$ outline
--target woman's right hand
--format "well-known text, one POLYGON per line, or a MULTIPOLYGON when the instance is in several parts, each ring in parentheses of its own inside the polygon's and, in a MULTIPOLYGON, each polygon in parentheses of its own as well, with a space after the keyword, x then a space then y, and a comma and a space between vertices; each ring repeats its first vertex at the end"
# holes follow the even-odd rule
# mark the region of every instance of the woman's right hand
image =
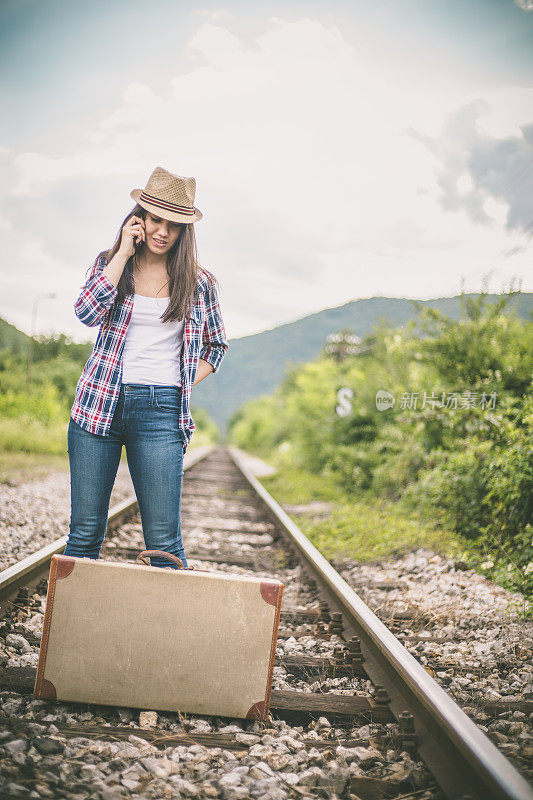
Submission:
POLYGON ((129 258, 135 253, 136 249, 135 243, 140 243, 145 241, 146 234, 145 233, 144 222, 140 217, 132 216, 125 224, 122 228, 121 235, 121 239, 119 251, 124 257, 129 258))

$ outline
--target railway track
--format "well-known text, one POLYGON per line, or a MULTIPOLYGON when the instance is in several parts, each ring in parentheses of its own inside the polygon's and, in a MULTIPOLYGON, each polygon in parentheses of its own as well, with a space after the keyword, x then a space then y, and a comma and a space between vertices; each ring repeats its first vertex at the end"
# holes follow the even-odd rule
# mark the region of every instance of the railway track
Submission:
MULTIPOLYGON (((0 715, 0 797, 149 798, 190 796, 235 798, 248 797, 412 798, 417 800, 514 798, 520 800, 533 797, 527 782, 321 555, 239 459, 237 451, 220 447, 187 460, 182 493, 182 522, 187 558, 198 568, 245 574, 251 572, 279 578, 285 585, 268 723, 168 714, 140 714, 138 710, 34 700, 32 695, 51 555, 64 549, 66 536, 0 574, 0 636, 18 655, 18 665, 0 667, 0 689, 4 707, 0 715)), ((109 560, 132 560, 144 546, 137 504, 128 500, 111 510, 102 557, 109 560)), ((402 622, 398 615, 389 621, 396 626, 402 622)))

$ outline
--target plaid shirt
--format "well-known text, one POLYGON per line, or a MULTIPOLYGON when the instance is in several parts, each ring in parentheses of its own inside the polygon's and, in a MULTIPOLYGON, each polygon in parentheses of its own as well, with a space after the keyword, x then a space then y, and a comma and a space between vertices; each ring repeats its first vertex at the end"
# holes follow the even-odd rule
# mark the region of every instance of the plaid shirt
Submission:
MULTIPOLYGON (((75 312, 80 321, 89 326, 101 325, 92 353, 86 363, 77 384, 70 416, 81 427, 95 434, 108 436, 122 381, 122 356, 124 344, 133 307, 133 294, 127 295, 123 302, 117 305, 107 325, 104 318, 119 292, 112 282, 102 271, 108 262, 106 256, 102 254, 97 258, 74 306, 75 312)), ((189 317, 185 321, 180 362, 181 386, 181 407, 179 413, 179 426, 183 436, 185 452, 196 427, 190 411, 190 395, 200 357, 213 366, 213 371, 217 373, 228 346, 216 288, 202 271, 198 277, 198 298, 189 317)))

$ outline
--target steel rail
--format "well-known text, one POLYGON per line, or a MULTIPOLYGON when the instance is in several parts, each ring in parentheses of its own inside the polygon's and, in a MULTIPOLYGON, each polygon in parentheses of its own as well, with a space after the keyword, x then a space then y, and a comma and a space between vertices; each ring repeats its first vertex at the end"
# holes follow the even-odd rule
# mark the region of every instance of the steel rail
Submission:
POLYGON ((271 518, 289 544, 299 551, 309 574, 325 588, 324 594, 343 614, 346 629, 360 637, 366 670, 373 682, 383 685, 391 698, 391 707, 396 715, 406 710, 414 714, 416 731, 419 737, 418 751, 449 800, 460 800, 468 796, 479 800, 533 800, 533 789, 491 741, 416 660, 338 573, 248 469, 241 454, 229 445, 228 451, 232 460, 268 510, 271 518))
MULTIPOLYGON (((68 535, 65 535, 50 543, 29 556, 0 572, 0 616, 9 600, 16 594, 19 588, 35 585, 43 578, 48 576, 51 559, 53 555, 62 553, 67 543, 68 535)), ((131 496, 111 507, 108 515, 107 532, 114 530, 138 511, 138 505, 136 496, 131 496)), ((198 448, 198 452, 191 451, 184 466, 185 472, 212 452, 213 447, 198 448)))

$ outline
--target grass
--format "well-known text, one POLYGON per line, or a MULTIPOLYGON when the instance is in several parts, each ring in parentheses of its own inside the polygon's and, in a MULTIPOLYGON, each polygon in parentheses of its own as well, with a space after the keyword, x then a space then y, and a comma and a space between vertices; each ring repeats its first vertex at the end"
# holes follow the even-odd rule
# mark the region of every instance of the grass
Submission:
POLYGON ((0 449, 0 484, 15 486, 46 477, 51 470, 68 470, 68 454, 58 455, 43 453, 11 452, 0 449))
POLYGON ((280 504, 303 504, 316 500, 332 502, 332 512, 325 518, 314 519, 305 514, 292 515, 302 531, 327 559, 336 561, 344 559, 363 561, 385 560, 422 547, 450 556, 456 556, 464 551, 464 542, 456 535, 433 523, 429 523, 418 517, 416 513, 403 507, 401 503, 382 500, 361 494, 356 498, 348 497, 337 484, 334 476, 323 476, 309 473, 302 469, 282 468, 273 475, 261 478, 261 482, 280 504))
POLYGON ((343 502, 344 495, 338 485, 335 476, 325 476, 311 473, 304 470, 284 466, 280 468, 272 464, 277 470, 274 474, 261 477, 260 481, 278 502, 290 504, 303 504, 315 501, 343 502))
POLYGON ((453 535, 440 530, 429 527, 416 518, 404 516, 397 504, 359 500, 351 503, 343 503, 335 508, 328 518, 315 522, 304 518, 300 520, 299 525, 303 532, 322 553, 327 559, 338 561, 345 558, 364 562, 389 559, 420 548, 425 548, 450 556, 456 555, 462 550, 461 545, 453 535))
POLYGON ((0 417, 0 452, 11 453, 15 456, 19 453, 56 455, 60 456, 67 453, 67 423, 61 420, 45 423, 27 414, 16 418, 0 417))
POLYGON ((272 475, 259 479, 279 504, 306 504, 315 500, 328 501, 333 505, 329 516, 313 517, 305 513, 290 513, 299 528, 329 561, 338 562, 345 559, 363 562, 372 562, 389 560, 420 548, 428 549, 445 556, 465 561, 480 574, 512 592, 519 592, 527 596, 516 603, 516 613, 525 618, 533 618, 533 604, 528 601, 526 583, 509 574, 510 567, 488 572, 482 568, 481 561, 469 542, 447 528, 436 519, 424 519, 423 512, 400 501, 394 502, 377 497, 369 492, 360 492, 356 498, 348 496, 337 484, 334 475, 324 476, 266 461, 278 470, 272 475))
MULTIPOLYGON (((34 452, 23 450, 11 449, 12 440, 7 443, 3 443, 0 436, 0 485, 16 486, 45 478, 52 471, 69 471, 69 459, 67 449, 66 434, 68 423, 64 427, 64 452, 62 444, 59 452, 34 452)), ((196 436, 196 432, 187 451, 191 451, 198 447, 212 443, 207 436, 196 436)), ((126 452, 123 446, 121 460, 126 461, 126 452)))

